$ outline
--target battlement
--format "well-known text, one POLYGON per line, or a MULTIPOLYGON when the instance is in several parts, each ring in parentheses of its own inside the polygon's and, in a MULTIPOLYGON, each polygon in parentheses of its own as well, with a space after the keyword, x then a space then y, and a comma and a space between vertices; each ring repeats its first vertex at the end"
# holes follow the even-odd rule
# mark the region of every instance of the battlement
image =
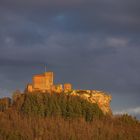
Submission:
POLYGON ((72 90, 72 85, 69 83, 65 83, 64 86, 64 92, 68 92, 72 90))
POLYGON ((64 84, 64 89, 62 84, 54 84, 54 73, 52 72, 45 72, 45 73, 34 75, 32 78, 32 83, 28 84, 26 88, 26 91, 31 93, 35 91, 39 91, 44 92, 48 91, 49 92, 53 92, 60 93, 64 91, 65 92, 71 91, 72 89, 72 85, 70 83, 66 84, 64 84))
POLYGON ((52 91, 56 93, 60 93, 63 92, 63 85, 61 84, 56 84, 58 85, 53 85, 51 89, 52 91))

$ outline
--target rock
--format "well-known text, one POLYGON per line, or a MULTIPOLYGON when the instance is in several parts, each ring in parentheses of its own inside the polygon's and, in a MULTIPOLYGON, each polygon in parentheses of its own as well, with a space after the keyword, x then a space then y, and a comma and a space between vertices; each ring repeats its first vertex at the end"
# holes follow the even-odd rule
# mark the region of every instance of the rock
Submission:
POLYGON ((112 97, 106 93, 102 91, 92 90, 74 90, 70 93, 72 94, 70 95, 79 96, 84 99, 90 102, 91 103, 97 103, 99 107, 103 112, 104 114, 111 115, 112 113, 110 106, 110 104, 112 97))

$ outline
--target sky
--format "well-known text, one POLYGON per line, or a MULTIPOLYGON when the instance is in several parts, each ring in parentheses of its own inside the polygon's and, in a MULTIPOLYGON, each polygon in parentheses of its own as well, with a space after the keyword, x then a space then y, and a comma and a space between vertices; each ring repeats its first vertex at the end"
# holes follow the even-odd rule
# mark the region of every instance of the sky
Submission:
POLYGON ((31 82, 32 75, 44 72, 44 66, 46 65, 48 71, 53 71, 55 74, 55 83, 72 83, 74 89, 86 89, 101 90, 107 92, 112 96, 111 107, 114 113, 126 112, 130 114, 140 115, 140 36, 140 1, 136 0, 0 0, 0 97, 8 96, 12 96, 12 92, 19 88, 22 92, 23 91, 27 83, 31 82))

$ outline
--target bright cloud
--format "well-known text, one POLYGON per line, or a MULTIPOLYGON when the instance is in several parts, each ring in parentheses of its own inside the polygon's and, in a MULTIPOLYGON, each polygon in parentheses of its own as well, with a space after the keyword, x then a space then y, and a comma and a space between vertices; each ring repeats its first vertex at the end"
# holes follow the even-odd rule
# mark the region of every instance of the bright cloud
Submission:
POLYGON ((140 115, 140 107, 135 107, 137 108, 130 108, 118 111, 115 111, 114 114, 125 114, 125 113, 133 115, 140 115))

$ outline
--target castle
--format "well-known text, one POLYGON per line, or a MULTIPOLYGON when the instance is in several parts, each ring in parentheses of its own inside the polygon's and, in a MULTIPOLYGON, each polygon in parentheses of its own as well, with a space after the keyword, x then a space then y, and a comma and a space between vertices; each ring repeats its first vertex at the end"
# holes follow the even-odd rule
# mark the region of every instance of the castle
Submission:
POLYGON ((28 93, 37 93, 39 92, 44 93, 48 92, 49 93, 70 93, 71 96, 78 96, 86 100, 91 103, 97 103, 99 107, 103 112, 105 114, 112 114, 111 107, 110 109, 111 96, 106 93, 102 91, 92 90, 76 90, 72 89, 72 85, 69 83, 65 83, 64 85, 60 84, 54 84, 54 73, 52 72, 45 72, 41 74, 34 75, 32 79, 32 83, 28 84, 25 90, 28 93))
POLYGON ((68 92, 72 90, 72 85, 69 83, 65 83, 64 85, 60 84, 54 84, 54 73, 52 72, 45 72, 41 74, 34 75, 32 79, 32 83, 27 85, 26 90, 27 92, 31 93, 36 91, 45 92, 54 92, 59 93, 64 92, 68 92))

